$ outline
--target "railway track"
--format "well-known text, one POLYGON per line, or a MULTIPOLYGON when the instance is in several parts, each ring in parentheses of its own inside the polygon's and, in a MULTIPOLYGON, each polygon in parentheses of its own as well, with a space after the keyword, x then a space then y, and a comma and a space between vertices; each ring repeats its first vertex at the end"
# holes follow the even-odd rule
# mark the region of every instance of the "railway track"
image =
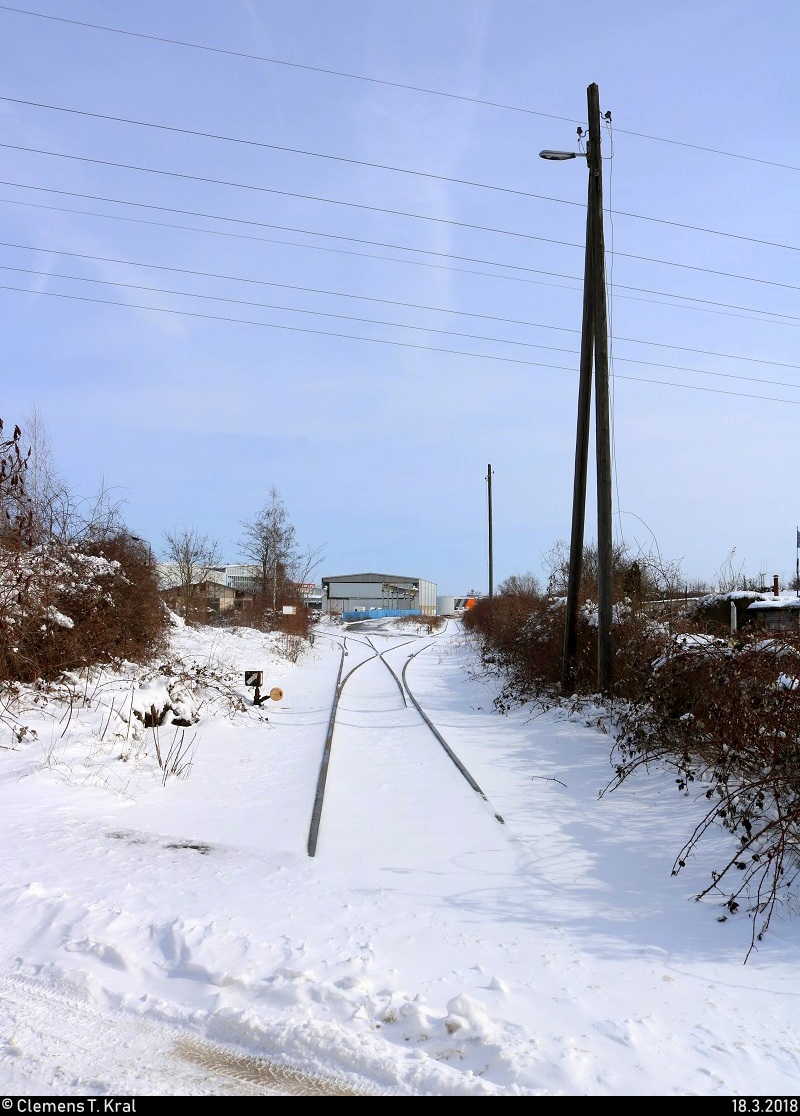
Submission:
MULTIPOLYGON (((354 676, 367 670, 385 670, 392 679, 402 702, 404 720, 409 709, 415 714, 416 728, 423 727, 430 742, 436 742, 444 751, 460 775, 469 785, 491 808, 497 821, 504 825, 504 819, 491 805, 486 795, 426 712, 410 687, 408 679, 408 667, 414 659, 436 644, 437 637, 415 637, 379 650, 369 633, 360 638, 349 634, 343 638, 341 657, 323 749, 312 813, 307 846, 308 856, 316 856, 326 801, 326 795, 337 733, 342 731, 341 704, 343 695, 354 676), (415 650, 408 652, 400 672, 386 659, 402 649, 421 643, 415 650), (346 661, 357 648, 360 660, 346 669, 346 661)), ((373 711, 386 717, 388 707, 373 711)), ((357 710, 360 716, 369 716, 371 711, 357 710)))

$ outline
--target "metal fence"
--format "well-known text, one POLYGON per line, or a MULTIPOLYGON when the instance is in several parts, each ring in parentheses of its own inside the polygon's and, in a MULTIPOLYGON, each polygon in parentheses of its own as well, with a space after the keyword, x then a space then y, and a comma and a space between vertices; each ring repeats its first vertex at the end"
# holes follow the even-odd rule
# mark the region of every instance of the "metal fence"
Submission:
POLYGON ((421 609, 410 609, 406 610, 398 609, 374 608, 365 608, 363 609, 349 610, 342 613, 342 617, 346 621, 377 619, 410 616, 421 615, 421 609))

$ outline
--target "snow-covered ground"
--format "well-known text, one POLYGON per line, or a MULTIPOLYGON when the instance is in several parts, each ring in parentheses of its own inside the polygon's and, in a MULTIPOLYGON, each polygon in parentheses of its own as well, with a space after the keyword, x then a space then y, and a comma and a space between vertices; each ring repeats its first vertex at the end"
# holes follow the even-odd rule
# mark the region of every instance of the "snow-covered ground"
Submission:
POLYGON ((721 901, 693 902, 727 836, 719 834, 675 877, 672 864, 702 808, 656 771, 601 797, 611 776, 609 736, 600 710, 497 713, 491 704, 499 683, 484 674, 457 622, 438 635, 392 626, 354 631, 326 625, 294 663, 292 646, 254 631, 174 628, 170 653, 152 667, 82 672, 56 687, 23 688, 0 722, 0 834, 5 857, 0 885, 0 1091, 12 1096, 302 1095, 479 1096, 792 1096, 800 1081, 800 923, 783 911, 745 965, 752 927, 746 913, 723 920, 721 901), (264 691, 277 685, 284 695, 257 708, 243 678, 248 669, 264 670, 264 691), (322 762, 336 679, 356 668, 341 694, 329 763, 322 762), (309 844, 322 770, 328 776, 313 856, 309 844), (453 754, 431 733, 402 683, 407 685, 453 754))

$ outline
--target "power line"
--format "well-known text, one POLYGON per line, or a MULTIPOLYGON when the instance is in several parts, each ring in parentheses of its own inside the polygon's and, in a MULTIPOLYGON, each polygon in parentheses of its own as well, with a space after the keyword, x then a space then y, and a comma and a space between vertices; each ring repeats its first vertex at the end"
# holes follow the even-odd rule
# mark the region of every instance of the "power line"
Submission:
MULTIPOLYGON (((467 256, 430 249, 337 234, 329 232, 186 209, 61 189, 35 185, 0 179, 0 185, 122 205, 159 211, 303 234, 407 252, 421 253, 443 258, 569 279, 581 282, 583 278, 507 262, 467 256)), ((615 255, 623 258, 770 286, 792 290, 800 290, 798 285, 674 261, 615 250, 615 255)), ((583 249, 582 245, 566 241, 547 240, 558 245, 583 249)), ((108 214, 89 213, 94 216, 109 217, 108 214)), ((447 219, 432 218, 449 224, 447 219)), ((508 235, 515 235, 514 230, 508 230, 508 235)), ((67 212, 87 212, 85 211, 61 210, 67 212)), ((27 204, 13 201, 10 204, 27 204)), ((186 226, 162 226, 181 228, 186 226)))
MULTIPOLYGON (((781 325, 790 328, 798 328, 797 324, 800 320, 797 316, 783 315, 771 311, 751 310, 747 313, 736 313, 729 310, 709 308, 713 306, 723 306, 728 305, 720 303, 716 304, 708 303, 698 306, 691 305, 687 302, 680 303, 671 303, 660 299, 644 298, 633 295, 623 295, 615 292, 614 297, 616 301, 621 300, 638 301, 653 305, 659 305, 716 315, 739 318, 748 321, 755 321, 767 324, 781 325), (771 318, 756 317, 757 314, 768 314, 771 318)), ((680 299, 685 296, 675 295, 667 296, 680 299)), ((748 308, 739 308, 745 310, 748 308)))
MULTIPOLYGON (((512 231, 398 210, 338 199, 334 199, 264 186, 178 172, 53 151, 15 144, 0 143, 1 148, 45 155, 50 157, 128 170, 206 184, 224 186, 256 192, 331 204, 360 210, 410 218, 503 235, 519 237, 544 242, 564 245, 566 242, 522 232, 512 231)), ((569 246, 582 247, 576 244, 569 246)))
MULTIPOLYGON (((152 225, 158 228, 170 228, 210 235, 228 236, 316 251, 334 252, 363 257, 369 259, 378 259, 393 263, 398 263, 437 268, 451 272, 480 276, 484 278, 497 279, 514 282, 529 283, 572 291, 578 288, 566 287, 561 284, 548 283, 543 280, 535 280, 491 272, 485 272, 453 267, 446 268, 426 261, 414 261, 398 259, 375 254, 348 252, 344 250, 280 240, 212 230, 163 222, 150 222, 139 219, 52 206, 37 206, 33 203, 26 203, 8 199, 0 199, 0 203, 30 205, 36 208, 53 209, 59 212, 67 212, 100 217, 104 219, 134 221, 138 223, 152 225)), ((800 320, 793 316, 760 308, 743 307, 712 300, 700 299, 695 296, 686 296, 671 292, 664 292, 617 284, 617 290, 623 289, 661 296, 657 298, 643 299, 632 295, 616 294, 615 298, 692 310, 703 313, 742 318, 746 320, 788 326, 792 326, 793 320, 800 320), (663 299, 678 299, 680 303, 665 301, 663 299), (729 313, 738 310, 743 313, 729 313), (695 302, 703 305, 690 305, 695 302), (768 317, 757 317, 764 314, 768 317)), ((561 274, 524 268, 509 264, 495 263, 490 266, 515 268, 541 274, 558 276, 561 274)), ((9 244, 8 246, 58 252, 58 249, 45 249, 22 245, 9 244)), ((319 233, 308 230, 308 235, 330 236, 334 234, 319 233)), ((566 279, 581 282, 579 277, 562 276, 566 279)), ((406 248, 407 251, 428 252, 427 249, 414 249, 406 248)), ((231 221, 238 220, 233 218, 210 218, 231 221)), ((448 255, 444 253, 432 253, 438 255, 448 255)), ((154 265, 141 264, 141 266, 158 266, 154 265)), ((459 311, 448 311, 455 314, 459 311)), ((166 207, 150 207, 158 209, 166 207)), ((262 224, 248 221, 247 223, 262 224)), ((144 203, 129 203, 139 205, 144 203)), ((340 237, 347 240, 352 238, 340 237)))
MULTIPOLYGON (((420 253, 437 257, 525 271, 537 274, 559 275, 555 273, 516 264, 448 253, 432 249, 380 241, 317 230, 207 212, 186 209, 86 193, 0 179, 0 184, 17 188, 115 204, 213 220, 296 233, 409 252, 420 253)), ((533 237, 561 246, 580 248, 584 246, 573 242, 533 237)), ((630 258, 694 269, 691 265, 674 264, 645 257, 634 256, 630 258)), ((420 219, 433 221, 445 224, 459 224, 444 218, 420 216, 420 219)), ((530 235, 509 230, 497 230, 511 236, 518 235, 523 236, 530 235)), ((724 272, 711 273, 734 278, 748 278, 724 272)), ((396 216, 398 211, 381 209, 374 210, 396 216)), ((783 286, 772 281, 755 279, 751 281, 783 286)), ((95 216, 108 217, 108 214, 89 213, 95 216)), ((418 215, 402 213, 403 216, 415 217, 418 215)), ((161 225, 167 227, 185 228, 185 226, 175 226, 161 225)), ((314 198, 310 200, 328 201, 322 198, 314 198)), ((87 211, 61 210, 67 212, 83 212, 87 211)), ((15 201, 11 204, 30 204, 15 201)), ((289 195, 304 198, 307 195, 289 195)), ((59 207, 41 207, 59 210, 59 207)), ((471 228, 482 228, 479 226, 465 226, 471 228)), ((213 231, 213 230, 194 230, 190 231, 213 231)), ((573 278, 568 276, 559 276, 565 278, 573 278)), ((356 204, 345 202, 341 204, 356 204)))
MULTIPOLYGON (((496 109, 540 117, 573 124, 584 124, 585 120, 545 112, 517 105, 489 100, 456 93, 296 62, 198 43, 134 31, 32 11, 8 5, 0 5, 0 10, 123 36, 268 64, 378 85, 496 109)), ((785 170, 800 171, 800 167, 780 162, 692 143, 616 128, 616 132, 655 142, 662 142, 735 159, 753 162, 785 170)))
MULTIPOLYGON (((507 262, 487 260, 430 249, 379 241, 318 230, 185 209, 60 189, 27 184, 1 179, 0 184, 18 188, 163 212, 181 214, 205 219, 289 232, 358 244, 434 256, 439 258, 478 263, 488 266, 570 279, 575 277, 507 262)), ((22 201, 3 197, 0 202, 48 210, 151 225, 155 227, 176 229, 268 243, 286 244, 310 249, 336 252, 344 250, 262 237, 164 222, 149 221, 138 218, 22 201)), ((438 266, 427 261, 407 260, 367 253, 343 252, 347 254, 402 263, 411 263, 417 266, 438 266)), ((466 270, 466 274, 488 275, 499 279, 513 277, 466 270)), ((562 246, 580 247, 565 241, 555 241, 562 246)), ((754 282, 772 282, 753 279, 754 282)), ((677 264, 673 266, 692 266, 677 264)))
MULTIPOLYGON (((702 305, 689 308, 698 309, 708 306, 743 311, 753 314, 766 315, 770 317, 784 319, 788 321, 800 321, 800 317, 779 312, 727 303, 716 300, 703 299, 696 296, 681 295, 677 293, 656 291, 645 288, 632 287, 617 283, 615 287, 615 292, 621 289, 637 291, 646 294, 652 294, 679 300, 684 303, 698 303, 702 305)), ((618 295, 615 297, 631 297, 618 295)))
MULTIPOLYGON (((0 290, 13 291, 37 296, 57 298, 94 304, 141 310, 163 314, 252 326, 318 336, 360 341, 394 347, 419 350, 532 367, 541 367, 559 371, 575 372, 573 368, 490 354, 482 354, 399 341, 366 337, 274 323, 269 323, 185 310, 178 310, 48 291, 36 291, 0 283, 0 290)), ((682 389, 707 392, 800 406, 800 400, 794 400, 764 396, 696 385, 690 385, 619 374, 616 379, 621 379, 682 389)))
POLYGON ((582 207, 583 202, 537 194, 529 191, 471 180, 442 175, 431 172, 326 153, 216 133, 211 133, 153 122, 15 98, 0 94, 0 101, 107 121, 206 139, 331 161, 429 179, 459 185, 573 206, 582 207))
MULTIPOLYGON (((94 284, 107 285, 132 290, 156 293, 270 310, 343 320, 398 329, 411 330, 505 345, 511 345, 577 355, 579 351, 525 341, 459 332, 435 327, 368 318, 352 315, 237 299, 227 297, 124 282, 0 264, 0 270, 94 284)), ((616 357, 622 362, 725 379, 730 379, 800 390, 800 384, 737 374, 671 365, 634 358, 616 357)), ((219 278, 231 278, 246 282, 259 282, 256 280, 239 280, 235 277, 215 276, 219 278)), ((184 270, 170 268, 170 272, 184 270)), ((315 293, 338 293, 316 291, 315 293)), ((200 273, 186 272, 195 275, 200 273)))
POLYGON ((570 118, 470 97, 383 79, 374 78, 326 68, 197 43, 133 31, 31 11, 6 5, 0 5, 0 10, 31 16, 134 38, 205 51, 226 56, 356 80, 408 91, 418 92, 449 99, 482 104, 488 107, 511 110, 571 123, 582 123, 570 118))
MULTIPOLYGON (((0 143, 0 148, 43 154, 51 157, 129 170, 207 184, 220 185, 262 193, 285 196, 396 216, 400 216, 457 227, 565 246, 580 247, 569 243, 516 230, 509 230, 380 207, 338 199, 332 199, 257 185, 191 175, 185 173, 116 162, 89 157, 62 153, 19 145, 0 143)), ((771 311, 724 304, 734 309, 749 310, 754 313, 783 317, 792 317, 791 315, 775 314, 771 311)), ((688 296, 671 295, 668 297, 683 298, 688 296)), ((773 247, 790 247, 773 243, 773 247)), ((711 300, 692 300, 707 302, 711 300)), ((662 292, 645 292, 659 294, 662 292)))
MULTIPOLYGON (((543 324, 517 319, 396 300, 287 283, 278 281, 184 268, 145 261, 111 257, 12 242, 0 241, 0 246, 34 252, 41 252, 104 263, 111 263, 131 267, 138 267, 208 279, 217 279, 339 298, 347 298, 403 308, 462 316, 531 328, 546 328, 571 332, 581 332, 574 329, 543 324)), ((676 346, 664 345, 664 347, 730 359, 739 359, 781 367, 796 368, 800 366, 728 354, 715 353, 676 346)), ((661 343, 643 342, 618 336, 618 341, 662 346, 661 343)), ((51 274, 48 272, 35 272, 39 274, 51 274)))
MULTIPOLYGON (((97 119, 260 148, 382 170, 526 198, 583 208, 584 202, 543 195, 515 188, 446 176, 424 171, 279 145, 253 140, 205 132, 117 116, 24 100, 0 95, 0 100, 97 119)), ((735 239, 764 246, 800 252, 800 247, 735 233, 618 209, 615 215, 720 237, 735 239)))
MULTIPOLYGON (((443 270, 453 273, 464 274, 519 283, 533 284, 572 291, 577 288, 494 272, 477 271, 473 269, 449 267, 427 261, 409 260, 372 253, 353 252, 343 249, 236 233, 166 222, 157 222, 117 215, 23 202, 13 199, 0 199, 0 203, 28 206, 61 212, 93 216, 108 220, 127 221, 135 223, 198 233, 205 235, 224 236, 292 247, 308 250, 350 255, 362 258, 443 270)), ((616 298, 680 308, 676 303, 664 302, 664 298, 673 298, 705 302, 702 306, 684 305, 685 309, 771 324, 792 325, 788 320, 770 321, 766 318, 753 317, 759 314, 766 314, 775 319, 786 319, 787 315, 758 308, 741 307, 744 313, 728 313, 722 309, 709 309, 714 306, 736 309, 729 304, 695 299, 691 296, 683 296, 669 292, 662 292, 616 284, 615 291, 624 289, 664 296, 656 299, 641 299, 631 295, 615 294, 616 298)), ((486 261, 487 265, 559 277, 578 282, 583 281, 578 277, 565 276, 561 274, 507 263, 486 261)), ((382 242, 367 241, 311 230, 294 230, 309 235, 353 241, 357 243, 378 244, 382 242)), ((398 250, 411 251, 456 259, 471 259, 425 249, 398 246, 398 250)), ((234 222, 241 219, 203 215, 210 219, 234 222)), ((242 221, 242 223, 282 228, 262 222, 242 221)), ((150 206, 149 208, 171 210, 166 207, 150 206)), ((121 204, 143 205, 144 203, 126 203, 121 204)), ((39 187, 28 187, 35 189, 47 189, 39 187)), ((70 193, 65 191, 52 191, 60 193, 70 193)), ((703 351, 689 348, 688 351, 703 351)))
POLYGON ((800 171, 800 166, 794 165, 729 151, 695 143, 651 135, 627 129, 616 128, 614 130, 623 134, 656 142, 663 143, 744 161, 752 162, 772 167, 796 172, 800 171))

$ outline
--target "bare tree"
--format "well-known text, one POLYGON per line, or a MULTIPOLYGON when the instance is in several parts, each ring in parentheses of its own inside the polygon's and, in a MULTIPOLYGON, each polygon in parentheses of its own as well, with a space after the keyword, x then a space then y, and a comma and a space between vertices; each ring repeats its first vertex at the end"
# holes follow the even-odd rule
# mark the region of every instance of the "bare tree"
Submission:
POLYGON ((33 516, 33 526, 37 541, 41 542, 58 534, 57 525, 63 517, 64 508, 69 504, 69 493, 67 485, 55 466, 51 442, 41 410, 34 405, 24 417, 25 440, 29 451, 27 477, 27 488, 33 516))
POLYGON ((264 597, 270 596, 273 615, 277 607, 279 589, 294 573, 298 558, 295 528, 288 521, 287 510, 275 486, 270 489, 268 500, 254 518, 243 523, 244 534, 240 543, 241 553, 257 567, 260 593, 264 597))
POLYGON ((296 554, 292 570, 292 575, 295 581, 302 586, 310 582, 312 576, 324 560, 325 555, 323 546, 312 547, 309 543, 303 551, 296 554))
POLYGON ((542 591, 540 583, 536 575, 529 571, 521 574, 512 574, 498 585, 497 589, 498 595, 505 595, 539 597, 542 591))
POLYGON ((122 501, 113 498, 112 491, 101 477, 97 492, 93 497, 81 498, 68 484, 56 466, 50 437, 42 412, 34 405, 25 416, 23 440, 28 448, 26 486, 32 517, 32 530, 36 542, 41 544, 47 542, 71 545, 80 542, 93 543, 117 536, 125 528, 121 513, 122 501))
POLYGON ((184 616, 189 617, 198 586, 207 581, 212 570, 221 564, 221 551, 218 543, 196 529, 183 527, 182 529, 165 533, 165 557, 179 589, 179 595, 184 616))

